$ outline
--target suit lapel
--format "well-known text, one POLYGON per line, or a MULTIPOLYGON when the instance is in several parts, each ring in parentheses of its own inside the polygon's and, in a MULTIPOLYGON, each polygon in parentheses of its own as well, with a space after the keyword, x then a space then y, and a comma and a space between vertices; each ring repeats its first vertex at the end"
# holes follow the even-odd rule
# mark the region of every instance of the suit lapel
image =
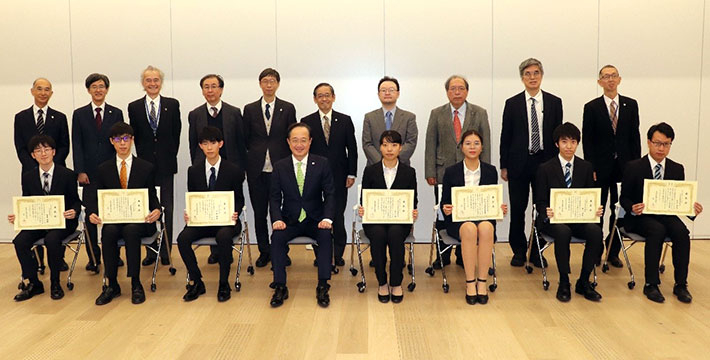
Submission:
MULTIPOLYGON (((396 107, 395 113, 393 119, 391 130, 393 130, 397 129, 403 120, 402 121, 403 114, 403 110, 399 109, 401 108, 396 107)), ((384 126, 384 112, 383 115, 383 123, 384 126)))
MULTIPOLYGON (((141 172, 140 166, 136 160, 136 156, 132 156, 132 162, 130 172, 127 183, 127 188, 138 188, 136 183, 140 180, 138 178, 141 172)), ((120 175, 116 166, 116 171, 119 187, 120 185, 120 175)))
MULTIPOLYGON (((197 179, 197 182, 198 188, 209 190, 209 185, 208 185, 206 173, 204 171, 205 167, 206 169, 206 160, 203 160, 198 163, 201 167, 200 169, 203 169, 203 171, 198 172, 202 175, 197 179)), ((221 173, 221 165, 220 163, 220 168, 217 174, 222 174, 221 173)), ((218 175, 217 180, 218 183, 220 178, 220 177, 218 175)))
POLYGON ((579 165, 581 163, 581 159, 575 156, 575 157, 572 176, 572 187, 580 188, 584 186, 586 181, 585 180, 585 174, 582 173, 581 168, 579 165))
MULTIPOLYGON (((558 157, 553 158, 554 162, 555 160, 554 165, 555 170, 554 173, 556 178, 561 187, 566 187, 566 183, 564 177, 564 172, 558 157)), ((573 170, 573 178, 576 171, 573 170)))
MULTIPOLYGON (((527 96, 525 91, 519 94, 519 103, 521 114, 520 119, 523 119, 523 125, 525 126, 520 126, 520 129, 524 129, 525 133, 525 137, 529 143, 530 136, 528 126, 529 128, 529 120, 527 114, 527 101, 526 96, 527 96)), ((541 140, 542 142, 542 137, 541 140)))
MULTIPOLYGON (((313 120, 313 126, 311 130, 313 132, 313 136, 314 141, 321 142, 327 149, 329 144, 326 142, 321 120, 320 116, 320 112, 316 111, 312 116, 313 120)), ((333 127, 334 119, 330 119, 331 125, 331 139, 333 132, 333 127)), ((331 115, 331 117, 335 117, 334 112, 331 115)))
POLYGON ((305 197, 307 190, 310 189, 310 186, 313 182, 314 177, 318 175, 316 173, 315 175, 316 167, 316 163, 315 159, 311 156, 309 156, 308 161, 306 165, 306 172, 304 182, 302 198, 305 197))
MULTIPOLYGON (((231 144, 233 140, 231 134, 232 136, 232 125, 233 127, 232 121, 229 121, 231 114, 231 109, 228 104, 223 101, 221 110, 222 116, 222 123, 224 142, 226 144, 231 144)), ((207 118, 205 116, 205 122, 207 122, 207 118)))

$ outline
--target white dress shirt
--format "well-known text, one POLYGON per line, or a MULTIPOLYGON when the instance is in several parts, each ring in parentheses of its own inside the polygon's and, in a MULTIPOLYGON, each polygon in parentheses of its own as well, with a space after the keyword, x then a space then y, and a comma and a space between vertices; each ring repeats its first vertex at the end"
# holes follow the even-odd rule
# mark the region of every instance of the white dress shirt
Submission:
POLYGON ((43 118, 46 126, 48 105, 46 105, 42 108, 40 108, 36 105, 33 105, 33 112, 35 123, 35 125, 37 125, 37 121, 39 116, 38 111, 41 109, 43 112, 43 118))
MULTIPOLYGON (((128 185, 128 180, 130 179, 130 175, 132 164, 133 155, 129 155, 125 160, 126 163, 126 175, 127 183, 128 185)), ((121 164, 124 160, 122 159, 117 155, 116 156, 116 161, 117 169, 119 176, 119 180, 120 178, 121 164)))
MULTIPOLYGON (((466 108, 466 103, 464 100, 464 102, 458 109, 454 108, 454 106, 450 104, 451 118, 453 122, 454 116, 454 111, 457 110, 458 112, 458 116, 463 130, 463 125, 465 120, 466 108)), ((462 133, 463 135, 463 131, 462 130, 462 133)))
POLYGON ((213 106, 208 103, 208 102, 205 103, 208 113, 208 114, 213 115, 212 109, 210 108, 215 107, 217 110, 218 115, 221 110, 222 106, 222 101, 220 100, 217 104, 213 106))
POLYGON ((659 163, 654 160, 649 154, 648 156, 649 162, 650 164, 652 177, 654 175, 655 171, 655 166, 658 164, 662 165, 661 166, 661 180, 665 179, 664 178, 665 166, 666 162, 666 158, 665 158, 659 163))
POLYGON ((478 167, 474 170, 469 169, 466 164, 464 160, 464 174, 465 186, 468 187, 478 186, 480 184, 481 170, 480 161, 478 167))
MULTIPOLYGON (((55 167, 53 162, 51 168, 47 171, 46 171, 49 175, 47 179, 49 183, 49 191, 51 191, 51 187, 53 176, 53 174, 55 167)), ((41 186, 44 190, 44 175, 45 171, 40 167, 37 168, 39 169, 40 183, 41 186)))
POLYGON ((570 161, 568 161, 565 159, 559 154, 558 153, 558 158, 560 162, 562 169, 563 176, 564 176, 566 165, 569 162, 571 164, 570 171, 570 175, 572 175, 574 170, 574 155, 570 161))
POLYGON ((397 172, 399 163, 398 159, 397 162, 394 167, 390 168, 389 168, 385 165, 384 161, 382 162, 383 170, 384 177, 387 189, 391 189, 393 183, 396 177, 397 172))
POLYGON ((206 178, 208 186, 209 186, 209 181, 211 174, 211 168, 214 167, 215 169, 215 178, 218 178, 218 175, 221 163, 221 156, 218 156, 218 158, 217 162, 213 165, 210 164, 209 161, 205 160, 205 168, 206 178))

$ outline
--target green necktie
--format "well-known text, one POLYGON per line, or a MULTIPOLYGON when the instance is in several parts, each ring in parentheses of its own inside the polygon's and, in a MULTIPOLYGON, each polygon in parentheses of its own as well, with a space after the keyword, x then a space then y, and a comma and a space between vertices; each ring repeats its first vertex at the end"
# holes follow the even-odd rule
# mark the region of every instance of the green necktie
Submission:
MULTIPOLYGON (((297 172, 296 176, 298 188, 299 188, 299 192, 302 196, 303 192, 304 182, 304 175, 302 169, 302 162, 298 161, 300 162, 297 162, 297 172)), ((306 213, 304 209, 302 207, 299 217, 298 221, 301 222, 306 218, 306 213)))

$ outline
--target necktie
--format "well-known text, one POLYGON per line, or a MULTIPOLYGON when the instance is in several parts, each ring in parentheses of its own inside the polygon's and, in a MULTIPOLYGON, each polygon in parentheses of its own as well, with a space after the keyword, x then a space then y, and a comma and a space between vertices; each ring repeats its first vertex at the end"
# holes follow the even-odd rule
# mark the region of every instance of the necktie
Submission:
POLYGON ((44 172, 43 175, 43 191, 45 195, 48 195, 50 191, 49 175, 51 175, 47 172, 44 172))
POLYGON ((158 126, 156 114, 155 104, 154 101, 150 102, 151 107, 149 117, 149 122, 154 134, 156 133, 158 126))
POLYGON ((565 166, 565 171, 564 176, 567 189, 568 188, 570 188, 572 184, 571 171, 572 164, 569 162, 567 162, 565 166))
POLYGON ((658 180, 662 180, 662 174, 661 172, 662 168, 661 164, 656 164, 654 168, 654 179, 658 180))
POLYGON ((386 126, 386 130, 390 130, 392 126, 392 112, 387 110, 385 118, 386 122, 385 123, 386 126))
POLYGON ((214 106, 210 108, 212 112, 212 117, 215 118, 216 118, 218 114, 218 109, 214 106))
POLYGON ((458 110, 454 110, 453 125, 454 130, 457 143, 460 141, 462 126, 460 120, 458 116, 458 110))
POLYGON ((43 114, 43 110, 39 108, 38 112, 37 125, 36 123, 37 129, 39 134, 44 134, 44 128, 45 124, 43 114))
POLYGON ((325 137, 326 143, 329 144, 329 138, 331 129, 330 122, 327 116, 324 116, 323 119, 323 129, 325 137))
POLYGON ((100 130, 101 128, 102 120, 101 111, 102 109, 97 107, 95 110, 96 111, 95 122, 96 122, 97 130, 100 130))
MULTIPOLYGON (((303 193, 304 183, 304 175, 302 169, 302 162, 297 162, 297 171, 296 178, 299 191, 299 192, 302 196, 303 193)), ((301 222, 306 218, 306 214, 304 209, 302 208, 299 216, 298 221, 301 222)))
POLYGON ((266 104, 265 109, 265 116, 267 121, 269 121, 271 117, 270 110, 270 104, 266 104))
MULTIPOLYGON (((265 123, 267 135, 270 133, 271 117, 270 108, 270 104, 266 104, 265 109, 265 119, 266 119, 265 123)), ((268 155, 268 150, 267 152, 267 157, 268 155)))
POLYGON ((615 134, 616 132, 618 120, 617 115, 617 106, 613 99, 610 105, 610 118, 612 123, 612 127, 615 134))
POLYGON ((120 175, 120 184, 122 189, 127 189, 127 171, 126 164, 125 160, 122 160, 121 164, 120 175))
POLYGON ((530 109, 531 115, 531 138, 530 153, 537 153, 540 149, 540 137, 538 121, 537 113, 535 105, 536 100, 532 97, 531 107, 531 111, 530 109))
POLYGON ((208 187, 210 191, 214 191, 216 188, 216 174, 215 172, 216 170, 214 166, 213 165, 210 169, 211 173, 209 180, 208 187))

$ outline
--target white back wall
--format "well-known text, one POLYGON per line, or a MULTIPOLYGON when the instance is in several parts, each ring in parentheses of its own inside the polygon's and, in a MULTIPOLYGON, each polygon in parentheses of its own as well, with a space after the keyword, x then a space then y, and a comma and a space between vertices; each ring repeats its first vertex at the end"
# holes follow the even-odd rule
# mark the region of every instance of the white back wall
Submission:
MULTIPOLYGON (((376 87, 383 74, 398 77, 402 89, 398 106, 416 113, 420 139, 412 161, 419 175, 420 216, 415 233, 421 241, 429 240, 434 193, 423 177, 426 125, 431 109, 447 102, 443 83, 450 74, 466 75, 471 86, 468 100, 487 109, 491 128, 494 165, 499 166, 499 140, 504 100, 523 90, 516 67, 524 58, 535 57, 543 61, 545 72, 543 89, 563 98, 564 120, 581 126, 583 104, 602 93, 596 82, 598 68, 610 62, 618 67, 623 78, 619 92, 639 100, 642 138, 650 125, 662 121, 670 122, 677 134, 670 157, 685 164, 687 178, 699 180, 699 201, 710 205, 710 164, 703 155, 710 128, 706 120, 710 112, 710 55, 710 23, 709 0, 687 0, 676 2, 636 0, 539 1, 532 3, 512 0, 442 1, 368 0, 327 2, 303 0, 245 1, 131 0, 98 2, 85 0, 33 1, 0 3, 0 50, 0 116, 4 119, 6 139, 0 146, 4 185, 0 191, 0 213, 11 213, 11 197, 20 194, 20 169, 12 139, 14 114, 33 104, 29 90, 34 79, 41 76, 52 80, 54 93, 49 106, 66 113, 70 122, 73 110, 90 102, 83 79, 91 72, 106 73, 112 80, 107 102, 126 111, 127 103, 143 95, 139 79, 141 70, 151 63, 166 72, 163 93, 181 101, 183 132, 176 183, 176 230, 184 226, 181 218, 188 165, 187 112, 204 102, 198 82, 205 73, 219 73, 226 79, 223 100, 241 108, 260 97, 257 76, 264 67, 275 67, 282 75, 279 97, 295 103, 298 119, 316 111, 311 89, 319 82, 330 82, 336 90, 336 110, 352 115, 360 145, 363 114, 379 106, 376 87)), ((689 224, 695 238, 710 238, 710 214, 689 224)), ((0 241, 9 241, 15 236, 10 225, 0 227, 0 241)), ((508 219, 498 225, 499 239, 507 239, 508 219)), ((360 152, 359 176, 366 161, 360 152)), ((350 191, 350 206, 356 202, 356 192, 350 191)))

